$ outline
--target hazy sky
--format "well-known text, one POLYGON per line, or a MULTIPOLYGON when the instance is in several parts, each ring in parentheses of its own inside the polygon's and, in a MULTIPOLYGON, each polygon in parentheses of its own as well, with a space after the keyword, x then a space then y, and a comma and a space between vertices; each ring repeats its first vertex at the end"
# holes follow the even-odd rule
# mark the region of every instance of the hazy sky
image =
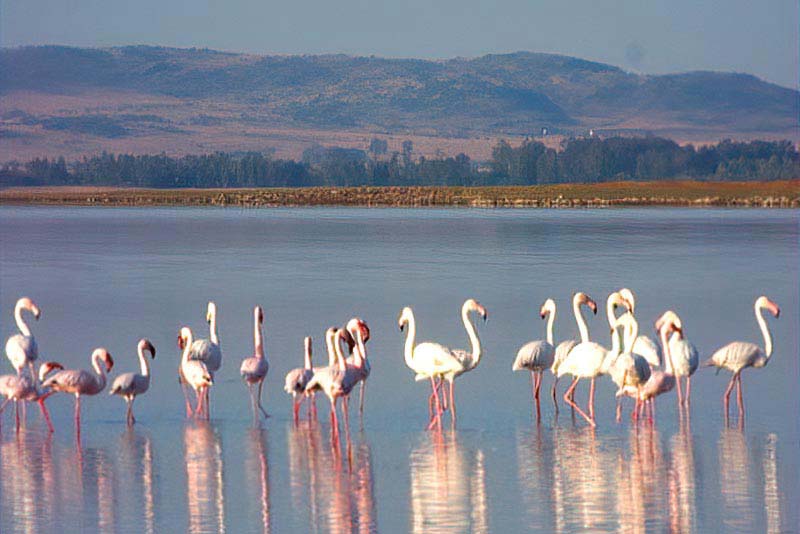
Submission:
POLYGON ((363 55, 440 58, 522 50, 561 53, 614 64, 637 72, 658 73, 700 69, 747 72, 789 87, 798 87, 798 27, 800 23, 798 0, 355 0, 110 0, 0 0, 0 46, 50 43, 83 46, 108 46, 130 44, 154 44, 182 47, 199 47, 260 53, 323 53, 340 52, 363 55))

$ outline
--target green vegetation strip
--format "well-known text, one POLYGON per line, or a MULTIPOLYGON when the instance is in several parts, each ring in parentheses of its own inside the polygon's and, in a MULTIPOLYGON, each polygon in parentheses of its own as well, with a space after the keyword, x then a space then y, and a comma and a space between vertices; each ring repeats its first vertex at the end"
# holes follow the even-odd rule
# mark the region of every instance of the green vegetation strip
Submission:
POLYGON ((71 186, 59 187, 20 187, 0 190, 0 204, 139 206, 231 206, 254 207, 293 206, 435 207, 586 207, 621 206, 723 206, 800 208, 800 179, 768 182, 710 182, 688 181, 620 182, 597 184, 567 184, 531 186, 473 187, 330 187, 231 189, 151 189, 71 186))

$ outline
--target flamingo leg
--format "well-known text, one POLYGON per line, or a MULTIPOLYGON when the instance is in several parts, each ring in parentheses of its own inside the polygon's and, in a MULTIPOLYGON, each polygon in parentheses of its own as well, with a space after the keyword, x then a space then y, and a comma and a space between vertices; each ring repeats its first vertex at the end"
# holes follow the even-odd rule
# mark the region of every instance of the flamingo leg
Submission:
POLYGON ((572 399, 574 395, 574 391, 580 378, 576 376, 573 381, 569 387, 565 392, 563 398, 568 403, 573 404, 572 399))
POLYGON ((349 431, 349 400, 348 396, 343 396, 343 409, 345 429, 346 433, 350 432, 349 431))
POLYGON ((299 417, 300 405, 302 401, 302 398, 298 399, 296 395, 293 401, 293 419, 295 424, 298 424, 299 420, 299 417))
POLYGON ((434 418, 432 418, 427 428, 429 430, 436 424, 440 424, 441 418, 441 405, 438 393, 437 386, 436 382, 433 376, 430 377, 434 397, 435 405, 436 409, 434 418))
MULTIPOLYGON (((621 420, 622 402, 622 401, 621 397, 617 397, 616 404, 616 421, 618 424, 621 420)), ((636 410, 637 409, 634 409, 634 414, 636 410)))
POLYGON ((683 405, 683 397, 681 383, 681 379, 679 376, 675 376, 676 387, 677 391, 677 397, 678 405, 679 407, 683 405))
POLYGON ((686 389, 685 404, 687 408, 690 406, 691 384, 691 376, 687 376, 686 381, 686 389))
POLYGON ((268 413, 266 412, 261 403, 263 384, 263 378, 259 381, 258 388, 257 406, 264 416, 265 418, 269 418, 270 417, 268 413))
POLYGON ((15 413, 16 431, 19 432, 20 428, 20 414, 19 405, 21 401, 15 400, 15 413))
POLYGON ((179 382, 181 386, 181 389, 184 395, 186 412, 186 417, 193 417, 194 411, 191 405, 188 389, 185 383, 179 378, 179 382))
POLYGON ((196 395, 196 406, 194 412, 194 417, 201 417, 203 409, 202 395, 203 385, 195 391, 196 395))
POLYGON ((81 420, 80 416, 81 410, 80 395, 76 395, 75 399, 75 412, 76 436, 79 441, 80 439, 80 431, 81 427, 80 420, 81 420))
POLYGON ((454 399, 454 380, 450 380, 449 383, 450 383, 449 392, 450 400, 451 418, 452 428, 455 429, 456 423, 456 409, 454 399))
POLYGON ((44 402, 44 398, 40 398, 37 402, 38 402, 41 412, 45 420, 48 427, 50 433, 54 433, 54 428, 51 421, 49 414, 44 402))
POLYGON ((570 396, 570 393, 574 393, 574 389, 578 382, 580 378, 576 377, 570 387, 564 395, 564 399, 572 408, 578 412, 580 416, 584 418, 592 427, 596 427, 595 421, 586 414, 574 401, 570 396))
POLYGON ((729 384, 723 396, 723 401, 725 413, 727 418, 729 410, 728 411, 729 403, 729 398, 732 391, 738 375, 738 372, 734 373, 730 380, 729 384))
POLYGON ((540 371, 537 371, 536 378, 535 399, 536 397, 537 402, 537 404, 540 399, 540 391, 542 380, 543 373, 540 369, 540 371))
POLYGON ((744 418, 744 408, 742 391, 742 387, 741 374, 738 374, 737 379, 737 405, 739 410, 740 418, 744 418))
POLYGON ((551 389, 552 398, 555 408, 556 416, 558 413, 558 405, 556 396, 557 392, 558 377, 556 375, 551 389))
POLYGON ((588 409, 589 407, 589 414, 592 419, 594 419, 594 402, 595 382, 595 378, 593 377, 590 382, 589 404, 588 409))
POLYGON ((363 379, 361 382, 359 397, 360 406, 359 407, 359 411, 360 417, 363 417, 364 405, 364 401, 366 390, 366 379, 363 379))
POLYGON ((535 401, 537 398, 536 378, 535 371, 530 371, 531 379, 532 396, 535 401))

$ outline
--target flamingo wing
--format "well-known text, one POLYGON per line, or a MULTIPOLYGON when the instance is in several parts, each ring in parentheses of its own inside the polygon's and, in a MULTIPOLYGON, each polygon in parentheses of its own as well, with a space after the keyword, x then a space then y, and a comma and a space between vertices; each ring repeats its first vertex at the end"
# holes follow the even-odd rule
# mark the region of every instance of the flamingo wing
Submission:
POLYGON ((661 361, 662 351, 658 344, 648 336, 640 335, 635 340, 632 348, 632 352, 643 357, 652 367, 657 367, 661 365, 661 361))
POLYGON ((80 369, 60 370, 49 377, 42 385, 43 388, 50 388, 54 391, 67 393, 96 394, 101 389, 94 375, 87 371, 80 369))
POLYGON ((555 357, 555 348, 551 344, 544 340, 535 340, 524 345, 519 349, 512 367, 512 371, 525 370, 533 371, 546 369, 552 367, 555 357))
POLYGON ((715 366, 719 368, 725 368, 735 372, 753 364, 760 358, 764 357, 763 351, 757 345, 747 342, 732 342, 717 350, 705 364, 707 366, 715 366))
POLYGON ((189 359, 203 362, 211 373, 217 372, 221 368, 222 358, 222 354, 220 346, 207 339, 198 339, 193 342, 190 350, 189 359))
POLYGON ((553 362, 551 366, 551 372, 556 375, 561 364, 566 358, 573 348, 578 344, 577 340, 572 339, 563 341, 556 346, 553 362))
POLYGON ((21 334, 17 334, 8 338, 5 348, 6 354, 8 358, 11 362, 15 369, 19 369, 31 362, 35 361, 38 357, 38 346, 33 336, 25 336, 21 334))

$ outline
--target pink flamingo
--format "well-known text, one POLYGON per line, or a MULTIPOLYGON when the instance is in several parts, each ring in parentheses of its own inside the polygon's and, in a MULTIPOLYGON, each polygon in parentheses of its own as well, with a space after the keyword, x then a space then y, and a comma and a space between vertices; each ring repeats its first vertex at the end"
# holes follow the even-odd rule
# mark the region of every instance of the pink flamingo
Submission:
POLYGON ((359 380, 360 384, 359 401, 359 414, 363 417, 364 402, 364 398, 366 390, 366 381, 370 374, 371 368, 367 355, 366 344, 370 337, 370 332, 366 322, 359 318, 352 318, 345 327, 345 329, 354 342, 352 349, 352 355, 346 359, 347 364, 352 366, 360 371, 359 380))
POLYGON ((242 378, 248 387, 250 393, 254 422, 258 417, 256 406, 265 417, 270 417, 261 405, 261 397, 264 379, 266 378, 269 368, 269 364, 265 355, 262 330, 263 320, 263 309, 259 306, 254 307, 254 356, 244 359, 241 364, 240 371, 242 378), (254 385, 258 385, 257 396, 253 390, 254 385))
POLYGON ((728 344, 716 351, 704 365, 717 367, 718 371, 724 368, 730 370, 733 374, 723 397, 723 402, 727 418, 728 412, 729 398, 735 384, 737 387, 737 403, 741 418, 744 414, 741 379, 741 371, 748 367, 759 368, 766 366, 773 352, 772 338, 767 324, 762 314, 762 310, 766 309, 777 318, 780 314, 780 307, 765 296, 761 296, 754 302, 754 312, 765 342, 765 346, 763 350, 753 343, 737 341, 728 344))
POLYGON ((43 382, 42 387, 51 389, 50 394, 57 392, 70 393, 75 395, 75 420, 77 433, 80 437, 80 403, 82 395, 97 395, 106 387, 106 373, 111 371, 114 363, 112 357, 105 348, 96 348, 91 355, 91 361, 94 373, 81 369, 60 370, 43 382), (100 364, 101 360, 105 365, 105 371, 100 364))
MULTIPOLYGON (((6 400, 0 406, 0 416, 5 409, 8 402, 12 400, 17 401, 37 402, 50 432, 55 432, 44 400, 48 397, 47 390, 41 387, 41 383, 45 380, 48 374, 55 370, 64 369, 59 362, 44 362, 39 369, 38 380, 32 380, 25 371, 19 375, 0 375, 0 395, 5 396, 6 400)), ((16 411, 16 428, 19 432, 20 424, 19 411, 16 411)))
POLYGON ((38 349, 36 341, 22 315, 22 311, 29 311, 37 321, 41 314, 40 310, 36 304, 28 297, 22 297, 16 302, 14 313, 15 320, 19 333, 9 337, 6 343, 5 348, 6 355, 19 376, 23 368, 28 367, 32 376, 34 376, 33 362, 38 358, 38 349))
MULTIPOLYGON (((205 390, 214 384, 212 376, 202 361, 190 359, 190 355, 192 348, 192 331, 187 327, 182 327, 178 336, 178 344, 182 351, 180 367, 180 375, 195 391, 197 403, 194 412, 195 417, 203 415, 208 419, 208 411, 204 409, 204 399, 208 399, 205 390)), ((192 412, 187 395, 186 397, 187 407, 187 415, 191 416, 192 412)))
POLYGON ((284 390, 293 397, 293 416, 296 423, 299 418, 299 414, 300 406, 303 400, 313 395, 313 392, 307 392, 305 388, 315 373, 312 364, 312 338, 308 336, 304 338, 304 367, 296 368, 288 372, 285 378, 285 385, 284 390))

